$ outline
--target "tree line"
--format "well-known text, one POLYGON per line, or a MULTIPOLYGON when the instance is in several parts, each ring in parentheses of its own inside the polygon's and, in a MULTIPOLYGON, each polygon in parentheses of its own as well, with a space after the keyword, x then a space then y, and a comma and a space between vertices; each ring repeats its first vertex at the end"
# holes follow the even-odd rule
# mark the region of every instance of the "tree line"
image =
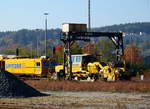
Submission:
MULTIPOLYGON (((34 57, 38 57, 44 55, 45 35, 45 31, 41 29, 30 30, 26 29, 21 29, 23 30, 13 31, 0 32, 0 54, 14 54, 16 53, 16 49, 18 48, 21 56, 34 57)), ((141 55, 141 56, 145 56, 145 57, 150 55, 150 33, 149 29, 150 27, 150 23, 148 22, 144 22, 146 23, 133 23, 116 25, 103 27, 97 28, 93 28, 92 31, 101 32, 117 32, 119 31, 128 33, 132 33, 133 34, 129 34, 124 37, 125 48, 126 48, 131 45, 134 44, 135 47, 137 47, 141 55)), ((101 39, 100 38, 92 40, 96 43, 92 44, 92 42, 90 45, 86 44, 85 45, 81 42, 75 43, 72 47, 72 53, 74 54, 81 53, 85 53, 88 51, 93 52, 97 55, 98 55, 101 60, 108 62, 108 61, 112 61, 113 58, 114 60, 114 47, 112 43, 106 39, 101 39), (89 46, 94 48, 90 49, 89 46)), ((53 48, 57 46, 58 45, 62 45, 62 42, 60 41, 61 29, 51 29, 49 30, 48 31, 48 38, 47 43, 48 41, 48 55, 52 57, 53 52, 53 48)), ((56 59, 58 63, 62 63, 58 61, 63 61, 60 59, 58 59, 63 57, 62 54, 63 52, 61 48, 61 52, 57 52, 56 55, 56 59)))

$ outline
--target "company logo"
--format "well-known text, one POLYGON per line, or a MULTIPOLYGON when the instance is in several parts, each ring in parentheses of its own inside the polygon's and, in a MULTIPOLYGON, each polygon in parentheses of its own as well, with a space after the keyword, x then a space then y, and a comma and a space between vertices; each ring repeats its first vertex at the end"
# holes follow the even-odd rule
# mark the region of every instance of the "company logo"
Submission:
POLYGON ((20 64, 6 64, 6 68, 21 68, 22 65, 20 64))

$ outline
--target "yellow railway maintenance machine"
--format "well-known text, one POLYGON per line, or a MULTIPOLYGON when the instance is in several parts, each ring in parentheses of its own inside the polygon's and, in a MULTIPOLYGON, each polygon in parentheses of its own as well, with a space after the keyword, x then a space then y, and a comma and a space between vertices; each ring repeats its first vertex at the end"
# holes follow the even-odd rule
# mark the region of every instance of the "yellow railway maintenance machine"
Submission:
POLYGON ((1 69, 2 69, 9 72, 14 74, 17 75, 29 75, 43 77, 47 77, 49 72, 49 62, 51 62, 47 59, 39 58, 23 58, 18 57, 14 58, 7 58, 1 59, 0 63, 1 69))
MULTIPOLYGON (((72 79, 79 80, 91 80, 93 81, 99 79, 99 77, 100 77, 104 76, 99 74, 101 73, 98 71, 105 69, 103 68, 107 68, 104 66, 108 66, 103 62, 98 62, 97 58, 94 56, 90 54, 75 54, 77 55, 73 55, 71 56, 72 60, 72 79)), ((62 72, 63 70, 63 65, 58 65, 59 66, 56 66, 55 70, 58 74, 58 72, 64 73, 62 72)), ((66 77, 69 78, 69 74, 67 72, 66 77)))
POLYGON ((107 37, 112 40, 116 48, 116 58, 118 62, 123 60, 122 57, 124 53, 123 44, 123 34, 118 32, 87 32, 87 25, 85 24, 74 24, 68 23, 70 24, 63 24, 62 27, 62 31, 61 40, 64 44, 64 64, 55 67, 55 71, 58 78, 62 78, 60 77, 66 78, 71 80, 82 76, 84 75, 85 77, 90 78, 96 77, 96 79, 100 77, 106 78, 108 80, 112 81, 116 80, 119 76, 118 75, 118 71, 121 71, 121 69, 117 70, 117 68, 113 68, 110 66, 102 67, 100 63, 101 62, 94 61, 96 62, 88 61, 90 62, 85 64, 83 61, 81 61, 84 57, 88 57, 90 56, 80 55, 78 56, 72 55, 70 50, 71 46, 75 41, 80 41, 78 40, 85 41, 90 41, 90 38, 97 37, 107 37), (78 62, 75 62, 75 60, 78 60, 78 62), (116 75, 116 78, 114 78, 114 75, 116 75), (86 70, 85 68, 86 65, 86 70))

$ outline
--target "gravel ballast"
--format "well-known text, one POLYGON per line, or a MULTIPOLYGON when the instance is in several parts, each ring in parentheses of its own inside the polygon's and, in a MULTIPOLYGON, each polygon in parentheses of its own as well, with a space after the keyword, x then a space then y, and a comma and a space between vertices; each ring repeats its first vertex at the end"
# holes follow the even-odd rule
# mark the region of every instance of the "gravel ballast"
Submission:
POLYGON ((17 97, 15 98, 22 97, 34 97, 39 96, 43 96, 45 95, 41 93, 35 89, 25 83, 17 78, 12 74, 6 71, 4 71, 0 70, 0 97, 3 98, 12 98, 17 97))

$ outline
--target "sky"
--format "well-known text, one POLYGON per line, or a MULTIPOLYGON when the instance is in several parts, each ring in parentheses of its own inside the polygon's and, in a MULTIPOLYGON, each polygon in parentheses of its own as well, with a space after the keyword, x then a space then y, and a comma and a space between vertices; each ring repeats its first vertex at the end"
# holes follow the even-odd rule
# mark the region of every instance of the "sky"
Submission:
MULTIPOLYGON (((0 31, 14 31, 22 29, 44 29, 45 27, 45 22, 44 24, 45 18, 44 14, 45 12, 49 13, 48 18, 47 16, 48 22, 48 29, 54 28, 61 28, 62 23, 87 23, 88 21, 88 0, 1 0, 0 3, 0 31)), ((94 27, 99 27, 117 24, 131 23, 138 22, 150 22, 150 0, 91 0, 91 26, 94 27)))

